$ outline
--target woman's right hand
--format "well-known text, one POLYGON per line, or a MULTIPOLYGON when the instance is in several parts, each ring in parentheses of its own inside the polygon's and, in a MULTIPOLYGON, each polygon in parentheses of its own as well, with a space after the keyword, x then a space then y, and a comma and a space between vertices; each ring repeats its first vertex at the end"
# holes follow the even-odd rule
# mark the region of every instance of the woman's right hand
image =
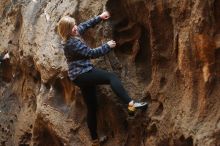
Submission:
POLYGON ((111 48, 117 47, 116 46, 116 42, 113 40, 109 41, 107 43, 110 47, 111 48))
POLYGON ((107 11, 105 11, 100 15, 101 19, 106 20, 110 18, 110 13, 107 11))

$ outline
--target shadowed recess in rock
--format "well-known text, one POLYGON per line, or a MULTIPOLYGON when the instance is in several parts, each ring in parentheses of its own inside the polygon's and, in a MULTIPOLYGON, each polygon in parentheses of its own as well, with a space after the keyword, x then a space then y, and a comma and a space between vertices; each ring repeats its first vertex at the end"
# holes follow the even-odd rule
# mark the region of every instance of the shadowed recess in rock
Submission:
POLYGON ((33 131, 34 136, 33 139, 33 146, 64 146, 64 144, 60 138, 50 129, 50 125, 44 122, 42 118, 38 117, 38 118, 35 123, 33 131))
POLYGON ((75 96, 75 88, 71 81, 67 78, 59 79, 59 78, 54 81, 50 82, 47 86, 48 86, 49 90, 48 98, 46 102, 52 105, 53 106, 57 107, 64 108, 71 104, 75 96))
POLYGON ((182 136, 180 136, 180 138, 176 140, 174 140, 174 145, 181 146, 193 146, 193 141, 192 137, 185 138, 182 134, 182 136))
POLYGON ((10 64, 10 60, 4 60, 1 65, 0 72, 0 83, 2 81, 6 82, 10 82, 11 81, 13 77, 12 72, 12 65, 10 64))
POLYGON ((220 74, 220 60, 217 58, 220 58, 220 48, 219 48, 215 50, 215 63, 216 73, 218 76, 219 78, 220 74))
POLYGON ((152 52, 151 54, 150 40, 148 28, 148 26, 144 26, 145 22, 141 23, 136 20, 131 18, 138 17, 136 13, 131 14, 126 13, 127 11, 124 6, 126 4, 122 2, 124 1, 117 1, 109 0, 106 5, 112 16, 110 20, 110 25, 112 26, 113 34, 113 39, 115 39, 117 43, 117 49, 115 49, 116 56, 119 58, 120 62, 121 62, 127 66, 127 72, 136 72, 138 79, 138 81, 143 82, 147 84, 151 81, 152 66, 151 65, 151 58, 152 52))

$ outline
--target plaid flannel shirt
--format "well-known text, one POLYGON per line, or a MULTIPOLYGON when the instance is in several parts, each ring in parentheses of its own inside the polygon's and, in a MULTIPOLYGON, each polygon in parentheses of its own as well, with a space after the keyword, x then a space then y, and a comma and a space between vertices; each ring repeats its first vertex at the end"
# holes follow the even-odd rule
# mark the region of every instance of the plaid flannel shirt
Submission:
MULTIPOLYGON (((72 38, 68 39, 65 45, 64 49, 64 53, 67 60, 68 68, 68 75, 72 81, 73 80, 76 79, 77 76, 83 73, 90 71, 93 67, 92 63, 90 61, 91 58, 96 58, 102 56, 106 54, 111 50, 109 45, 106 43, 101 46, 97 48, 93 49, 89 47, 79 38, 75 37, 70 37, 72 38)), ((82 35, 87 29, 92 27, 99 23, 101 20, 100 16, 97 16, 83 23, 80 23, 77 28, 80 35, 82 35)))

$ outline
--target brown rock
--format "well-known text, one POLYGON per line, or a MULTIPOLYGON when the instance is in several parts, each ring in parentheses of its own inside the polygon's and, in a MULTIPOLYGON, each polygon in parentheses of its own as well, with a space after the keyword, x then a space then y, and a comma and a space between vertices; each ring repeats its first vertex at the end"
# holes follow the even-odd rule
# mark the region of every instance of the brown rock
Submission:
POLYGON ((169 0, 165 1, 157 0, 87 0, 71 1, 55 0, 51 1, 41 0, 0 0, 0 52, 7 49, 11 54, 10 61, 4 64, 1 71, 0 88, 0 145, 5 146, 23 145, 56 146, 64 145, 69 146, 87 146, 92 144, 85 121, 86 110, 80 91, 67 77, 67 65, 63 52, 61 42, 56 32, 56 25, 61 17, 68 14, 76 18, 78 23, 101 13, 105 8, 111 12, 111 19, 107 22, 102 23, 94 29, 85 34, 84 39, 92 48, 110 39, 114 39, 119 42, 117 48, 105 57, 94 60, 96 66, 116 72, 121 78, 126 89, 133 98, 140 100, 147 100, 150 104, 148 111, 139 111, 133 118, 127 116, 126 106, 119 104, 117 98, 109 88, 103 85, 99 89, 98 124, 99 134, 108 136, 108 140, 102 145, 111 146, 142 146, 146 145, 155 146, 191 146, 195 145, 202 146, 220 146, 220 79, 220 29, 220 1, 200 0, 169 0))

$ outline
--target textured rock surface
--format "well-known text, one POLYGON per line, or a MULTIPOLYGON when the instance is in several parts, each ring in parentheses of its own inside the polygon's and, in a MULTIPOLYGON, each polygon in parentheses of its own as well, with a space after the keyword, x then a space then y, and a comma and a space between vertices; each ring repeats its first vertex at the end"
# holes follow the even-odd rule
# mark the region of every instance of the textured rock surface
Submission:
POLYGON ((202 146, 220 146, 220 89, 220 59, 220 17, 220 0, 169 0, 165 1, 155 0, 72 0, 25 0, 0 0, 0 50, 9 50, 12 56, 10 61, 4 62, 1 74, 0 101, 0 145, 5 146, 23 145, 56 146, 64 145, 79 146, 87 146, 91 144, 85 121, 85 114, 86 110, 79 91, 69 80, 66 73, 67 67, 59 38, 56 33, 56 24, 62 16, 68 14, 76 18, 79 23, 100 13, 105 9, 109 10, 112 16, 108 23, 103 23, 91 30, 84 36, 90 46, 94 47, 109 39, 115 39, 119 46, 107 56, 94 60, 94 64, 102 68, 116 72, 123 82, 132 97, 141 100, 147 100, 151 103, 148 111, 138 112, 135 118, 128 118, 125 106, 120 103, 107 85, 99 87, 99 99, 98 125, 100 135, 107 135, 109 139, 104 145, 109 146, 115 145, 138 146, 148 145, 153 146, 191 146, 195 145, 202 146))

